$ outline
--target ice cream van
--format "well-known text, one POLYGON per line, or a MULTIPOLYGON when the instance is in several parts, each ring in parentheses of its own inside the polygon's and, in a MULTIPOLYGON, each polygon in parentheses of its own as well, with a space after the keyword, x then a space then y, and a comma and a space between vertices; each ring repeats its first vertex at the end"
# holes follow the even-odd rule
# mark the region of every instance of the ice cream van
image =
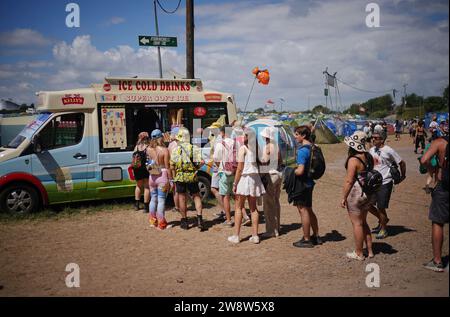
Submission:
MULTIPOLYGON (((103 84, 94 84, 89 88, 60 91, 47 91, 37 93, 38 99, 37 107, 38 114, 7 146, 0 148, 0 211, 16 213, 27 213, 44 206, 62 203, 133 196, 135 185, 132 173, 129 167, 133 150, 139 133, 145 131, 149 133, 155 129, 169 132, 172 126, 182 124, 192 132, 196 128, 194 122, 200 122, 201 128, 207 128, 220 117, 225 115, 226 123, 231 123, 237 119, 235 100, 231 94, 203 89, 202 80, 125 78, 106 78, 103 84)), ((199 172, 200 187, 204 193, 209 191, 209 173, 205 168, 199 172)))

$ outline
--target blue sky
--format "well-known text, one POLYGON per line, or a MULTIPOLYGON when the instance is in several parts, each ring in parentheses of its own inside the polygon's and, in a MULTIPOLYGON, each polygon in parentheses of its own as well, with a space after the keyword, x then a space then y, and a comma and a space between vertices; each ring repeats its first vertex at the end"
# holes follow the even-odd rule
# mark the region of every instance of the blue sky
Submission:
MULTIPOLYGON (((207 87, 234 93, 240 106, 244 107, 252 82, 251 69, 256 66, 270 69, 272 77, 269 87, 257 85, 249 105, 250 109, 263 106, 267 99, 286 100, 285 108, 304 111, 309 105, 324 104, 322 71, 327 67, 344 81, 365 90, 386 91, 408 83, 408 90, 425 96, 441 94, 449 80, 448 0, 376 0, 381 9, 381 27, 369 29, 365 24, 365 6, 372 1, 354 0, 281 0, 277 1, 259 0, 195 0, 196 46, 196 76, 202 79, 207 87)), ((41 90, 53 90, 87 86, 94 82, 101 82, 106 75, 134 75, 158 77, 156 48, 139 48, 137 35, 155 35, 153 0, 119 1, 115 0, 75 1, 47 0, 34 1, 16 0, 1 0, 0 5, 0 98, 11 98, 18 102, 34 102, 34 92, 41 90), (64 7, 71 2, 77 3, 81 10, 81 28, 66 28, 65 21, 67 14, 64 7)), ((162 49, 164 75, 185 74, 185 0, 181 0, 180 9, 170 16, 158 9, 160 35, 178 37, 179 48, 162 49)), ((378 95, 340 86, 343 109, 354 102, 361 102, 378 95)), ((166 9, 171 10, 178 4, 178 0, 159 0, 166 9)))

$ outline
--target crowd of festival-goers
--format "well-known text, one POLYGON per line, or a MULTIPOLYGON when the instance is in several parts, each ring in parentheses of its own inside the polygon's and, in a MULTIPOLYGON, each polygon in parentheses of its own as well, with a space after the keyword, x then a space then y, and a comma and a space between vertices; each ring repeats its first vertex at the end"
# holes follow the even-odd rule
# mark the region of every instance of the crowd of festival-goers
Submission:
MULTIPOLYGON (((135 209, 140 211, 140 198, 144 195, 144 211, 149 214, 149 225, 163 231, 173 225, 167 223, 165 215, 167 194, 172 193, 175 206, 174 210, 180 214, 180 228, 186 230, 192 227, 187 218, 187 204, 189 197, 194 201, 197 217, 194 225, 201 231, 207 230, 202 217, 203 206, 198 183, 197 171, 206 163, 211 172, 211 190, 221 211, 215 220, 222 220, 222 225, 234 229, 228 240, 232 244, 241 243, 241 226, 252 225, 251 243, 259 244, 261 238, 271 238, 280 236, 280 196, 283 183, 291 202, 297 207, 301 219, 303 237, 292 244, 299 248, 313 248, 324 243, 319 233, 319 221, 313 209, 313 193, 316 183, 310 172, 314 135, 314 129, 309 125, 296 127, 294 135, 298 144, 295 169, 282 165, 278 127, 265 127, 260 134, 265 144, 258 144, 256 130, 235 122, 231 125, 214 124, 209 128, 209 156, 205 159, 200 148, 192 144, 188 129, 177 126, 171 129, 169 143, 160 130, 154 130, 150 136, 145 131, 139 135, 132 160, 132 165, 137 185, 135 192, 135 209), (265 222, 265 232, 260 235, 258 231, 259 218, 263 215, 265 222), (257 199, 263 200, 263 213, 258 212, 257 199), (234 218, 232 212, 232 197, 234 197, 234 218), (246 201, 250 207, 247 215, 246 201)), ((347 210, 353 229, 355 243, 354 250, 345 254, 349 258, 360 261, 375 257, 372 245, 372 233, 378 239, 384 239, 389 236, 389 218, 387 213, 394 184, 401 183, 406 177, 406 163, 393 148, 386 144, 388 131, 386 122, 375 124, 368 122, 362 131, 357 131, 344 140, 348 148, 348 156, 345 165, 346 172, 340 205, 347 210), (369 213, 379 219, 376 228, 368 228, 367 217, 369 213)), ((418 158, 421 173, 428 175, 424 190, 432 196, 429 218, 432 223, 432 240, 433 258, 423 266, 439 273, 445 269, 442 259, 443 227, 449 220, 448 169, 448 120, 438 123, 434 117, 427 129, 424 122, 413 120, 402 122, 397 120, 395 124, 395 140, 399 140, 404 128, 408 129, 414 146, 414 152, 422 155, 418 158)))

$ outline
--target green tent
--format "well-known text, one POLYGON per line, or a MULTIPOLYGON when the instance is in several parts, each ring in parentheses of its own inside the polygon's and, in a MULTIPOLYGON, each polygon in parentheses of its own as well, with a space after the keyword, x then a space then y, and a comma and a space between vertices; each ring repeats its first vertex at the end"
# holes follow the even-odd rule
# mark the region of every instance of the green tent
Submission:
POLYGON ((339 139, 337 137, 333 132, 334 131, 330 130, 323 120, 319 119, 316 121, 314 133, 316 137, 315 142, 315 143, 320 144, 333 144, 340 143, 339 139))

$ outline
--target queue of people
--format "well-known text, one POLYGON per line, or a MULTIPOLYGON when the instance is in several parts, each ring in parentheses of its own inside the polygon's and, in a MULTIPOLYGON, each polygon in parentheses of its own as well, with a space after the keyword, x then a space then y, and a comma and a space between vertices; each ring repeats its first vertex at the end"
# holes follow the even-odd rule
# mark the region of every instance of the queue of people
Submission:
MULTIPOLYGON (((166 149, 161 130, 152 131, 150 138, 146 133, 140 133, 133 158, 136 182, 136 209, 139 208, 140 195, 144 193, 145 212, 149 212, 150 225, 161 230, 169 228, 164 214, 167 195, 170 190, 174 193, 175 209, 181 214, 180 227, 185 230, 189 229, 187 217, 187 195, 192 196, 197 214, 197 226, 201 232, 205 230, 202 213, 203 208, 198 183, 197 172, 202 165, 207 164, 211 168, 212 180, 212 193, 216 196, 221 212, 218 219, 222 219, 224 226, 233 228, 233 234, 227 238, 230 243, 236 244, 241 242, 241 226, 251 224, 252 234, 249 241, 256 244, 260 243, 260 237, 271 238, 280 236, 281 216, 280 196, 283 177, 289 200, 297 207, 301 219, 303 235, 301 239, 292 244, 299 248, 313 248, 323 243, 319 233, 319 220, 313 209, 313 192, 316 184, 308 172, 311 165, 313 144, 310 126, 297 126, 294 134, 298 144, 296 168, 290 170, 282 165, 277 128, 271 127, 265 128, 261 133, 264 144, 259 145, 257 135, 253 129, 240 126, 214 125, 210 127, 210 160, 205 162, 202 157, 201 149, 191 144, 189 131, 182 127, 172 131, 172 141, 166 149), (257 200, 263 196, 263 207, 266 229, 261 236, 258 231, 260 213, 257 208, 257 200), (231 202, 233 195, 235 200, 233 221, 231 202), (250 211, 249 217, 245 207, 247 201, 250 211)), ((348 258, 361 261, 368 257, 373 259, 372 234, 376 234, 375 239, 384 239, 389 236, 387 211, 394 184, 400 184, 406 177, 406 163, 393 148, 385 144, 387 137, 387 129, 381 125, 370 129, 370 134, 364 131, 357 131, 344 140, 348 148, 348 157, 345 164, 346 174, 342 192, 341 207, 346 209, 353 229, 355 244, 354 250, 345 254, 348 258), (370 213, 378 219, 378 225, 371 230, 366 219, 370 213)), ((433 259, 424 266, 437 272, 443 269, 442 258, 443 225, 449 221, 448 204, 448 145, 448 138, 436 137, 421 159, 421 164, 428 165, 434 156, 438 158, 437 181, 433 191, 429 217, 432 222, 433 259)), ((419 122, 415 134, 415 138, 425 132, 419 122)))

